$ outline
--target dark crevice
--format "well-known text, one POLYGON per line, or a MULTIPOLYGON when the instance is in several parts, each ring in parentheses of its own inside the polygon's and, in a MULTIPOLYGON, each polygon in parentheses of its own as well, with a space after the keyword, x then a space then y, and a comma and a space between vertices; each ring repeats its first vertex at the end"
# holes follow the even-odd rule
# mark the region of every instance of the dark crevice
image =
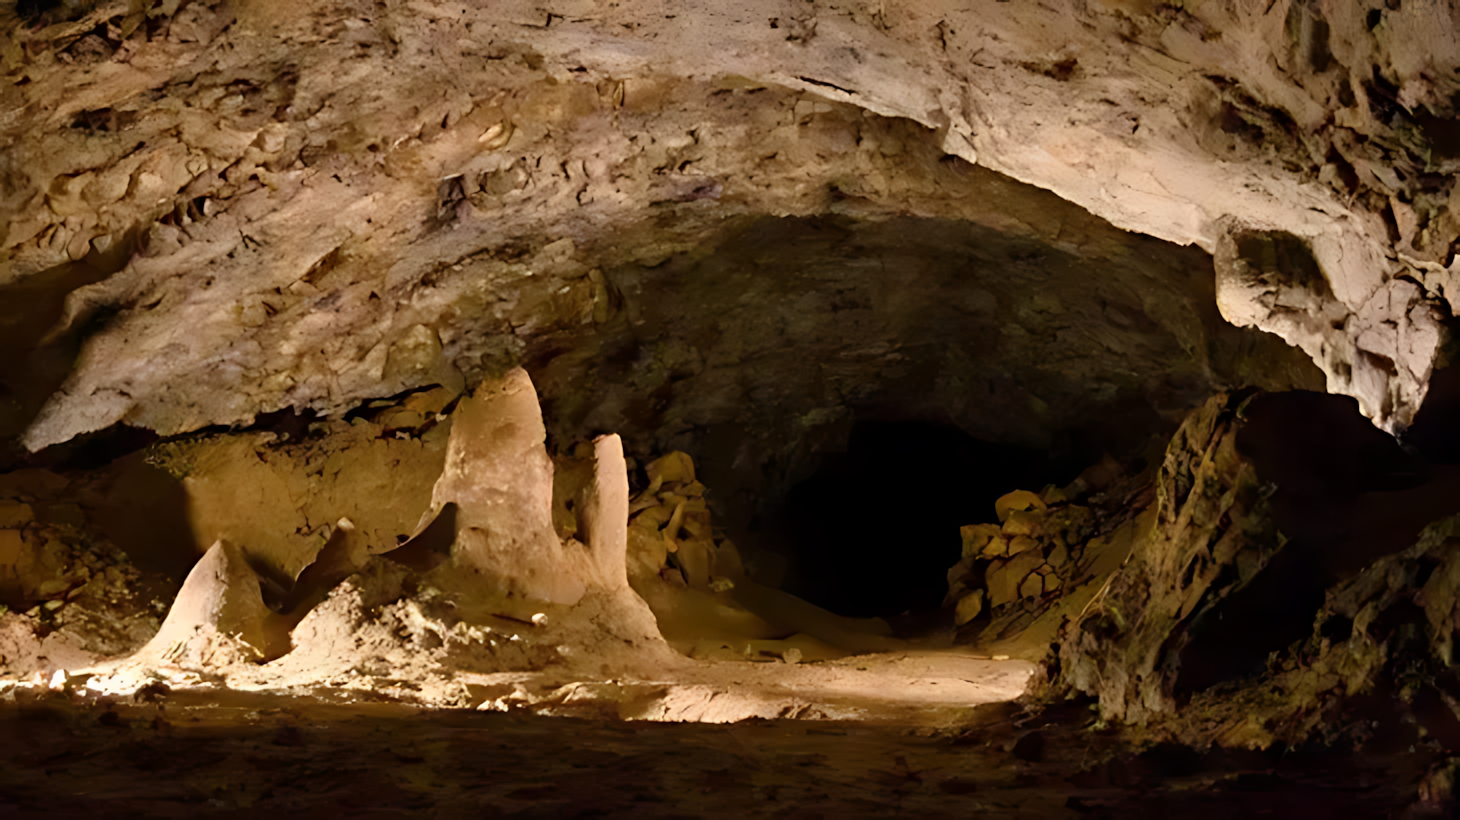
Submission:
POLYGON ((1045 454, 1028 449, 979 441, 953 425, 924 421, 862 421, 853 427, 845 453, 827 456, 816 474, 791 489, 774 520, 772 540, 791 555, 793 565, 799 569, 787 583, 788 591, 837 614, 853 617, 885 616, 938 609, 947 591, 946 572, 961 558, 959 528, 966 524, 995 521, 994 499, 1016 487, 1038 487, 1072 480, 1079 467, 1051 463, 1045 454))

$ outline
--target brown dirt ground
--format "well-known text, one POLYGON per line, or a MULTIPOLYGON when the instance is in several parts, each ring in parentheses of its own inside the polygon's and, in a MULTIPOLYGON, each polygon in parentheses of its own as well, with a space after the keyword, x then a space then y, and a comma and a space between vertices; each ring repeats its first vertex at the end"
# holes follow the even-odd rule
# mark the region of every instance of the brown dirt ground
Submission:
POLYGON ((1317 749, 1257 752, 1159 747, 1138 753, 1114 730, 1096 729, 1089 709, 1072 706, 1030 715, 1014 703, 983 706, 960 728, 909 728, 888 723, 755 720, 726 725, 625 722, 458 710, 427 710, 394 703, 332 703, 310 698, 236 694, 163 693, 118 702, 12 690, 0 707, 0 732, 12 741, 0 745, 0 814, 8 818, 265 816, 602 817, 964 817, 1057 818, 1420 817, 1408 808, 1433 757, 1426 753, 1371 754, 1317 749))

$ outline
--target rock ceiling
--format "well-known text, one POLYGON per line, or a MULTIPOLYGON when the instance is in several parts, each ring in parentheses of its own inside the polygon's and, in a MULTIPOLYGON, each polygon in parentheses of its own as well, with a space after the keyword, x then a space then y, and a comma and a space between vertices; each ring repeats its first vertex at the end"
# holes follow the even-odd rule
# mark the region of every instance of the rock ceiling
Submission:
MULTIPOLYGON (((542 340, 624 319, 623 270, 686 269, 756 219, 953 220, 1092 263, 1090 276, 1111 277, 1122 262, 1121 228, 1213 254, 1217 304, 1228 321, 1273 332, 1303 351, 1381 427, 1404 427, 1423 398, 1456 287, 1460 149, 1454 115, 1460 84, 1460 12, 1450 2, 1293 0, 950 2, 756 0, 630 4, 576 0, 492 2, 133 2, 35 7, 7 21, 0 100, 3 235, 0 285, 14 294, 48 294, 6 321, 66 352, 37 398, 9 384, 5 422, 33 450, 121 422, 171 434, 291 407, 336 414, 369 399, 433 383, 459 385, 553 349, 542 340)), ((1219 331, 1136 299, 1189 353, 1219 331)))
MULTIPOLYGON (((1287 751, 1312 737, 1368 755, 1388 746, 1437 763, 1419 789, 1436 806, 1453 798, 1460 676, 1452 662, 1460 607, 1460 460, 1446 415, 1457 372, 1448 326, 1460 288, 1460 0, 696 0, 623 4, 609 0, 20 0, 0 14, 0 542, 0 695, 155 699, 191 687, 402 700, 428 706, 650 720, 875 719, 961 726, 974 703, 1078 698, 1082 758, 1107 722, 1127 721, 1125 740, 1287 751)), ((1037 727, 1003 748, 1027 763, 1045 754, 1037 727)), ((125 726, 108 699, 95 726, 125 726)))

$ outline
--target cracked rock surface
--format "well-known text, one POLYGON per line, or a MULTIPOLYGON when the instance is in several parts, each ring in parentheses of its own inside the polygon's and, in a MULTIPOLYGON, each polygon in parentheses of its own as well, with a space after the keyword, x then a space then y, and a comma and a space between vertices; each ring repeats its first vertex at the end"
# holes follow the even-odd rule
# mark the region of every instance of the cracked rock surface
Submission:
POLYGON ((595 3, 426 3, 85 3, 6 22, 0 121, 5 137, 1 282, 49 295, 48 308, 6 321, 8 332, 64 351, 36 386, 8 374, 5 422, 33 450, 120 422, 168 433, 243 422, 286 406, 337 414, 365 400, 432 383, 455 387, 529 359, 553 333, 611 323, 624 302, 610 271, 687 255, 738 217, 846 217, 863 224, 908 216, 964 220, 1067 250, 1071 217, 1047 222, 1009 215, 1036 193, 982 168, 1053 191, 1119 227, 1215 253, 1222 315, 1282 335, 1322 367, 1329 390, 1351 394, 1382 427, 1405 425, 1425 392, 1453 285, 1456 61, 1453 3, 1208 2, 1192 10, 1136 0, 1053 3, 1036 15, 1013 3, 686 3, 672 12, 595 3), (972 182, 947 182, 968 161, 981 166, 972 182))

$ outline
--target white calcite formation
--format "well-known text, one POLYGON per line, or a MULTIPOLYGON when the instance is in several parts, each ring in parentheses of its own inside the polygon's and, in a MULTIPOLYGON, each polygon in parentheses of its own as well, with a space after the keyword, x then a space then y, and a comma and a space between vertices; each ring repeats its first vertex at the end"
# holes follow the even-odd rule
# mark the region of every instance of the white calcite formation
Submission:
POLYGON ((586 556, 580 551, 566 555, 552 521, 553 465, 544 447, 544 429, 536 392, 526 372, 518 368, 500 380, 486 383, 461 402, 455 415, 443 473, 436 483, 432 503, 433 513, 455 504, 450 558, 460 572, 483 576, 483 581, 507 595, 567 606, 575 605, 584 595, 586 556))

